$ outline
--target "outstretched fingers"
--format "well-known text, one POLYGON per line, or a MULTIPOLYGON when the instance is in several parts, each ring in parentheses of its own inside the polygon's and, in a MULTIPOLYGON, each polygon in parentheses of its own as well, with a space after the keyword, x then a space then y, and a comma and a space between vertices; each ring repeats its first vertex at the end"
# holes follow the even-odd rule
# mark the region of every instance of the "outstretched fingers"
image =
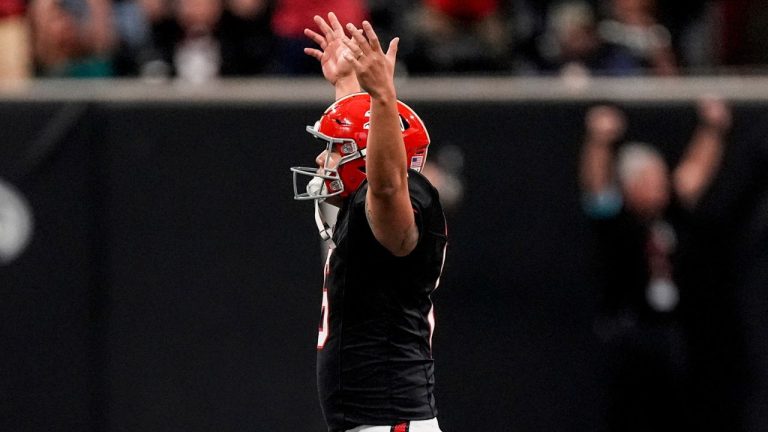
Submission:
POLYGON ((377 51, 381 50, 381 47, 379 39, 372 26, 368 21, 364 21, 362 25, 366 37, 370 46, 373 51, 377 51))
POLYGON ((363 54, 362 50, 356 41, 345 37, 342 41, 347 48, 342 55, 345 59, 353 64, 357 68, 360 64, 358 60, 363 54))
POLYGON ((344 35, 344 30, 342 25, 335 14, 333 12, 329 12, 328 17, 328 21, 330 24, 333 31, 338 35, 344 35))
POLYGON ((322 61, 323 52, 319 50, 311 48, 304 48, 304 53, 318 60, 318 61, 322 61))
POLYGON ((389 47, 386 53, 386 56, 390 61, 393 65, 395 63, 399 45, 399 37, 396 37, 390 42, 389 47))
POLYGON ((305 37, 306 36, 320 46, 321 50, 325 50, 328 44, 325 37, 322 36, 316 32, 310 29, 306 28, 304 30, 305 37))
POLYGON ((351 38, 357 45, 360 49, 360 53, 364 55, 371 52, 371 46, 369 42, 366 38, 364 34, 363 30, 357 28, 350 22, 347 26, 347 30, 350 32, 351 38))
POLYGON ((317 25, 324 34, 326 39, 329 41, 333 40, 335 36, 332 29, 321 16, 314 16, 314 20, 317 25))

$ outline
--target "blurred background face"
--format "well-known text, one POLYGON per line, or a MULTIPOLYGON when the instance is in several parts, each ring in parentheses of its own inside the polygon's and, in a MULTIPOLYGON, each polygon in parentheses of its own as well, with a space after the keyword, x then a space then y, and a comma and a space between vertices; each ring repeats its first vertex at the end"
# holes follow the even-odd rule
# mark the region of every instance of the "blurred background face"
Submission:
POLYGON ((645 219, 652 219, 662 216, 669 203, 670 197, 670 186, 668 169, 664 161, 657 159, 652 159, 639 168, 632 177, 626 180, 622 186, 627 209, 645 219))
POLYGON ((38 49, 48 55, 53 55, 54 57, 75 55, 79 49, 79 34, 78 24, 75 17, 64 9, 58 2, 50 0, 45 0, 36 3, 31 15, 36 35, 38 49))
POLYGON ((567 28, 564 32, 560 34, 560 47, 562 52, 562 56, 566 59, 583 59, 588 57, 598 46, 599 42, 594 27, 587 25, 574 25, 567 28))
POLYGON ((257 16, 265 10, 267 5, 267 0, 228 0, 227 5, 230 11, 234 14, 242 18, 252 18, 257 16))
POLYGON ((566 60, 583 59, 589 57, 594 50, 599 47, 599 43, 594 15, 587 3, 577 2, 561 4, 550 11, 548 19, 548 26, 556 38, 562 58, 566 60))
POLYGON ((177 7, 177 17, 181 25, 188 33, 197 34, 203 34, 210 33, 216 26, 221 16, 223 9, 222 0, 178 0, 177 7))

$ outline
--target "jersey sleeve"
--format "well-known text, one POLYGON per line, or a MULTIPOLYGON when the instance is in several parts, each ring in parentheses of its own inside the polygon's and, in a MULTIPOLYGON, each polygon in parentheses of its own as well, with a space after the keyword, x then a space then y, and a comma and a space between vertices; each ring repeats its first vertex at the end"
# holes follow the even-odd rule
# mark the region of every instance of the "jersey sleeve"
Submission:
MULTIPOLYGON (((442 218, 442 208, 440 204, 438 192, 423 175, 413 170, 408 170, 408 183, 410 199, 420 237, 428 230, 433 231, 439 230, 439 228, 430 223, 438 213, 442 218)), ((356 192, 353 201, 351 210, 356 214, 365 216, 365 200, 368 187, 368 183, 364 182, 356 192)), ((445 234, 441 232, 434 232, 437 234, 445 234)))
POLYGON ((415 219, 421 237, 428 230, 433 230, 438 228, 429 223, 433 218, 433 214, 438 212, 442 215, 442 210, 440 206, 438 192, 424 176, 417 172, 413 171, 409 171, 409 192, 412 207, 414 211, 415 219))

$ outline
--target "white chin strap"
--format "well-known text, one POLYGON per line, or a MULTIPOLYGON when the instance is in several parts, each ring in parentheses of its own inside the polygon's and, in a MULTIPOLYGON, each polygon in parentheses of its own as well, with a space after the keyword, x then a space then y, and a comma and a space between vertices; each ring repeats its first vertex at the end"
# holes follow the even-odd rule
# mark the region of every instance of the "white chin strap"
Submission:
MULTIPOLYGON (((330 241, 333 234, 333 228, 335 225, 339 209, 332 205, 328 204, 322 199, 314 199, 315 213, 315 220, 320 235, 323 241, 330 241)), ((307 184, 307 193, 311 196, 316 196, 326 192, 326 188, 324 180, 319 177, 315 177, 307 184)))
POLYGON ((315 200, 315 219, 321 239, 325 241, 331 241, 338 211, 338 208, 329 204, 315 200))

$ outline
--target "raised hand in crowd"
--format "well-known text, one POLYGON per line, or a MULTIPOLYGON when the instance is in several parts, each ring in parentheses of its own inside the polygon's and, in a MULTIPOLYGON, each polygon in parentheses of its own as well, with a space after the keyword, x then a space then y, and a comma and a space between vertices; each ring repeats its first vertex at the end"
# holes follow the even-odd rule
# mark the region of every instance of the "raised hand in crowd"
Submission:
POLYGON ((624 134, 626 130, 626 117, 619 109, 611 106, 601 105, 593 108, 588 111, 585 124, 588 136, 588 143, 605 144, 612 144, 618 141, 624 134))
POLYGON ((706 97, 699 100, 697 107, 699 120, 699 124, 692 137, 689 145, 680 163, 673 173, 673 184, 676 192, 682 203, 689 208, 696 206, 701 196, 707 189, 720 167, 724 148, 726 134, 731 130, 732 116, 730 107, 724 100, 714 97, 706 97))
POLYGON ((591 108, 588 112, 585 119, 586 132, 583 153, 583 158, 580 167, 580 175, 582 186, 588 193, 599 194, 607 190, 614 183, 611 169, 613 157, 613 146, 620 141, 626 130, 627 121, 623 112, 615 107, 602 105, 591 108))

